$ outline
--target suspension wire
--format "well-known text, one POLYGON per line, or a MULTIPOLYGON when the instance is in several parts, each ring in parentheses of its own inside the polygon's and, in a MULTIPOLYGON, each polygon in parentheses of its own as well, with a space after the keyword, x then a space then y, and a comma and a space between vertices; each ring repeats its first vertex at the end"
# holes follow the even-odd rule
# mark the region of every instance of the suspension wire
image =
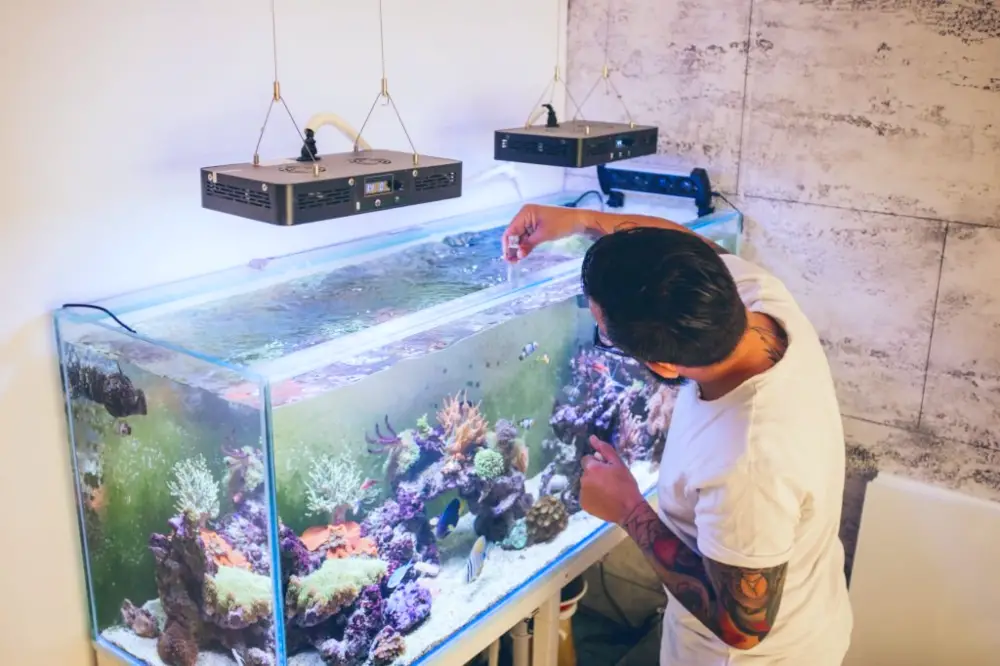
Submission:
POLYGON ((354 145, 354 152, 360 151, 359 146, 363 132, 369 121, 379 100, 384 100, 383 106, 391 105, 412 151, 414 166, 419 163, 419 155, 388 87, 386 68, 383 10, 383 0, 379 0, 379 26, 381 61, 382 73, 381 86, 358 133, 354 145))
MULTIPOLYGON (((305 137, 298 125, 287 103, 281 94, 278 63, 278 52, 276 22, 276 13, 275 0, 270 0, 270 5, 272 36, 273 69, 274 75, 272 96, 265 116, 254 152, 253 161, 254 166, 260 165, 259 150, 275 103, 281 102, 303 146, 305 145, 305 137)), ((318 175, 320 170, 317 155, 309 151, 312 161, 314 174, 318 175)))
POLYGON ((557 85, 561 83, 566 93, 568 101, 574 105, 576 111, 572 118, 582 117, 581 105, 577 103, 570 90, 560 68, 561 43, 561 27, 562 11, 561 0, 556 0, 556 38, 554 75, 552 80, 547 84, 538 100, 533 107, 525 124, 525 128, 530 128, 535 121, 541 114, 541 104, 548 97, 548 104, 553 104, 557 85))
POLYGON ((610 64, 610 44, 612 9, 612 0, 607 0, 606 15, 606 27, 604 57, 604 62, 600 76, 595 82, 583 99, 581 106, 585 105, 602 81, 605 83, 605 95, 613 93, 620 103, 628 120, 629 126, 634 126, 635 122, 623 96, 614 83, 611 77, 612 70, 610 64))

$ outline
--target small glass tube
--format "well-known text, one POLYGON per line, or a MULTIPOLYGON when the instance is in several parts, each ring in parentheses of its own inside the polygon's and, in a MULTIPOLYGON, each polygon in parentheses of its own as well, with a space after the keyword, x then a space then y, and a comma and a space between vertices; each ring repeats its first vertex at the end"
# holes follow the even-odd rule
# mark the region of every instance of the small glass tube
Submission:
POLYGON ((510 235, 507 239, 507 245, 505 252, 507 263, 507 281, 511 286, 516 287, 518 272, 513 262, 516 261, 519 247, 519 236, 515 235, 510 235))

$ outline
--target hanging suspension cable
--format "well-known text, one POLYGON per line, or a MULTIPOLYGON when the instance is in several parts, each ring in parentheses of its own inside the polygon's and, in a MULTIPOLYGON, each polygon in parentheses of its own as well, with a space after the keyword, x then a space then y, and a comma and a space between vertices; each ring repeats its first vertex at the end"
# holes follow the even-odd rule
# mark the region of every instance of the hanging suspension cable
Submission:
POLYGON ((384 105, 391 105, 412 151, 414 167, 419 164, 419 156, 399 111, 389 91, 387 82, 385 53, 384 26, 382 7, 382 0, 379 0, 379 23, 380 45, 382 64, 382 75, 380 88, 359 131, 354 146, 355 153, 360 150, 359 145, 364 130, 374 110, 380 99, 385 99, 384 105))
MULTIPOLYGON (((278 55, 275 0, 270 0, 272 36, 273 68, 274 73, 272 97, 269 104, 253 155, 253 162, 255 166, 260 164, 259 151, 269 120, 274 104, 280 102, 286 111, 298 136, 303 145, 306 145, 306 140, 295 119, 287 103, 281 93, 278 64, 278 55)), ((312 158, 314 175, 319 175, 320 169, 317 155, 309 151, 312 158)))
MULTIPOLYGON (((617 88, 611 78, 610 55, 610 43, 612 8, 612 0, 608 0, 606 11, 606 29, 604 55, 604 61, 600 76, 586 94, 579 108, 585 105, 602 81, 605 83, 605 94, 614 93, 621 105, 625 113, 627 119, 630 126, 634 127, 635 123, 622 95, 617 88)), ((572 117, 575 121, 576 116, 572 117)))

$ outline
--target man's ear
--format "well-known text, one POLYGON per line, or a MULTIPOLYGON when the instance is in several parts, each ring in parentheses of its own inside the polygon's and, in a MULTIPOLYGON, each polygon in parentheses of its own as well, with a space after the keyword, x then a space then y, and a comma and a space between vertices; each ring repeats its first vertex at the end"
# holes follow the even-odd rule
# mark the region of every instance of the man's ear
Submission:
POLYGON ((646 364, 649 369, 657 375, 665 379, 675 379, 679 377, 679 371, 675 365, 667 363, 652 362, 646 364))

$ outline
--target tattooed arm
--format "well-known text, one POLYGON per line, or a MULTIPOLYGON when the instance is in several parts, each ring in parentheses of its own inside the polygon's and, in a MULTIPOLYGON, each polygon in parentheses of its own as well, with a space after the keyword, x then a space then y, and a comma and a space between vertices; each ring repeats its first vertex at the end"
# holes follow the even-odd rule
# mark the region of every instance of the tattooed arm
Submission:
POLYGON ((663 524, 656 512, 647 502, 642 501, 631 511, 622 526, 641 549, 661 581, 679 602, 721 640, 734 648, 749 649, 760 643, 769 634, 779 610, 787 564, 765 569, 753 569, 729 566, 700 556, 689 548, 663 524))
POLYGON ((730 254, 730 252, 716 243, 700 235, 683 225, 666 219, 652 216, 601 212, 578 209, 579 213, 584 219, 582 225, 588 235, 596 237, 637 228, 655 228, 681 231, 697 236, 706 242, 720 255, 730 254))
MULTIPOLYGON (((721 640, 734 648, 749 649, 763 641, 773 626, 779 611, 787 564, 764 568, 731 566, 701 555, 685 545, 663 522, 643 497, 633 476, 611 445, 592 437, 590 441, 596 453, 582 458, 581 505, 588 513, 622 526, 643 552, 661 581, 675 598, 721 640)), ((780 487, 768 488, 768 502, 757 501, 761 489, 744 479, 736 478, 726 485, 702 489, 695 511, 700 551, 728 560, 745 563, 778 561, 775 554, 790 552, 797 520, 797 501, 780 487), (773 554, 762 559, 760 552, 773 554)))

